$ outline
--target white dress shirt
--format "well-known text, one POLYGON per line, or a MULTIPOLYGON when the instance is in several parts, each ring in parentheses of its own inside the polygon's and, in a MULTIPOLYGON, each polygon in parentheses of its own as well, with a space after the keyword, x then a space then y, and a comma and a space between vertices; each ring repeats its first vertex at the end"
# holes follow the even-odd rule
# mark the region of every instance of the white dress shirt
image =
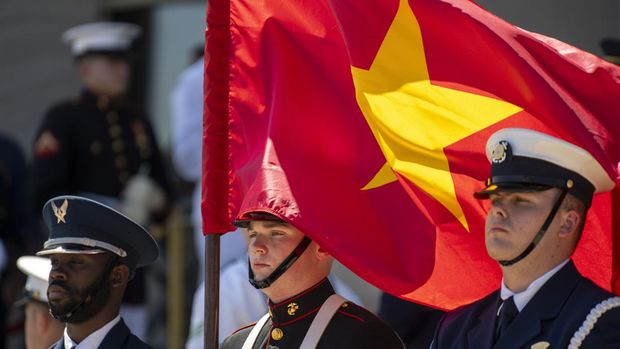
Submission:
POLYGON ((120 314, 108 323, 89 335, 82 341, 78 345, 73 341, 68 334, 66 327, 64 333, 64 349, 72 349, 70 348, 78 349, 94 349, 98 348, 110 330, 121 320, 120 314))
MULTIPOLYGON (((514 295, 514 301, 517 308, 520 312, 534 296, 545 283, 556 273, 564 266, 568 263, 569 259, 567 259, 538 278, 531 283, 528 288, 521 292, 515 293, 508 288, 505 284, 503 279, 502 279, 500 295, 503 301, 504 301, 514 295)), ((499 315, 499 308, 498 313, 499 315)))

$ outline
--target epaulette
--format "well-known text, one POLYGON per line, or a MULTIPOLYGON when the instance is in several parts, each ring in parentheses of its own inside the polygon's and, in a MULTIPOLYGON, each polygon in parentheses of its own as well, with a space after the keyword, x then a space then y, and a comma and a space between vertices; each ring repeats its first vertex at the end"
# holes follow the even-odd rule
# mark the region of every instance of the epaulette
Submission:
POLYGON ((347 301, 340 306, 338 313, 347 316, 356 320, 365 324, 368 320, 364 317, 368 316, 375 317, 371 312, 364 308, 359 306, 354 303, 347 301))

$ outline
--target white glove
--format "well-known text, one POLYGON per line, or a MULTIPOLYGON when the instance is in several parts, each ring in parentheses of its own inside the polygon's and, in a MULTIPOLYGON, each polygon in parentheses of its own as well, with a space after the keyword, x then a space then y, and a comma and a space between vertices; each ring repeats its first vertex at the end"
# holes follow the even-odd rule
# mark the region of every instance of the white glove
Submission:
POLYGON ((166 197, 163 190, 153 179, 146 175, 142 174, 138 174, 129 179, 121 195, 121 211, 130 218, 140 225, 145 226, 149 223, 151 213, 163 209, 166 202, 166 197))

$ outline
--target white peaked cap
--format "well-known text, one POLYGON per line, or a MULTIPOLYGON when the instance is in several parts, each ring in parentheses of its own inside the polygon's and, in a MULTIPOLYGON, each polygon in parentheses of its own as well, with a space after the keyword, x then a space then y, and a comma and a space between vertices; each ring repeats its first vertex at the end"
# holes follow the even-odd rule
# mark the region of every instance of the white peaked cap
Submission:
POLYGON ((27 279, 25 289, 27 297, 42 302, 47 303, 48 299, 47 300, 48 279, 51 268, 51 263, 49 259, 40 257, 30 256, 23 256, 17 259, 17 265, 20 270, 27 275, 27 279))
POLYGON ((118 22, 96 22, 73 27, 65 31, 62 36, 62 41, 70 45, 73 55, 78 56, 89 51, 124 51, 129 49, 133 40, 140 35, 141 31, 140 27, 134 24, 118 22))
POLYGON ((510 144, 513 155, 542 160, 553 164, 579 174, 592 184, 595 188, 594 192, 597 193, 610 191, 614 188, 615 183, 597 160, 586 150, 578 146, 558 138, 534 130, 518 128, 507 128, 498 131, 491 136, 487 142, 486 147, 486 155, 489 161, 493 162, 493 152, 501 141, 505 141, 510 144))

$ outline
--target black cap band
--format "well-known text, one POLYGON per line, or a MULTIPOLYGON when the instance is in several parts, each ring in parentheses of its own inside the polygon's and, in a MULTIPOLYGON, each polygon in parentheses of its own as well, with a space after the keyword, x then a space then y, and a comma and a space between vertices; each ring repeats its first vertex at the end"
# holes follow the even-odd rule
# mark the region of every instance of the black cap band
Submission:
POLYGON ((248 257, 249 277, 249 282, 257 289, 261 289, 269 287, 274 282, 285 272, 289 269, 296 260, 300 257, 310 244, 312 240, 308 237, 304 237, 291 253, 287 256, 284 260, 269 276, 264 279, 259 281, 255 280, 254 274, 251 267, 251 264, 248 257))

